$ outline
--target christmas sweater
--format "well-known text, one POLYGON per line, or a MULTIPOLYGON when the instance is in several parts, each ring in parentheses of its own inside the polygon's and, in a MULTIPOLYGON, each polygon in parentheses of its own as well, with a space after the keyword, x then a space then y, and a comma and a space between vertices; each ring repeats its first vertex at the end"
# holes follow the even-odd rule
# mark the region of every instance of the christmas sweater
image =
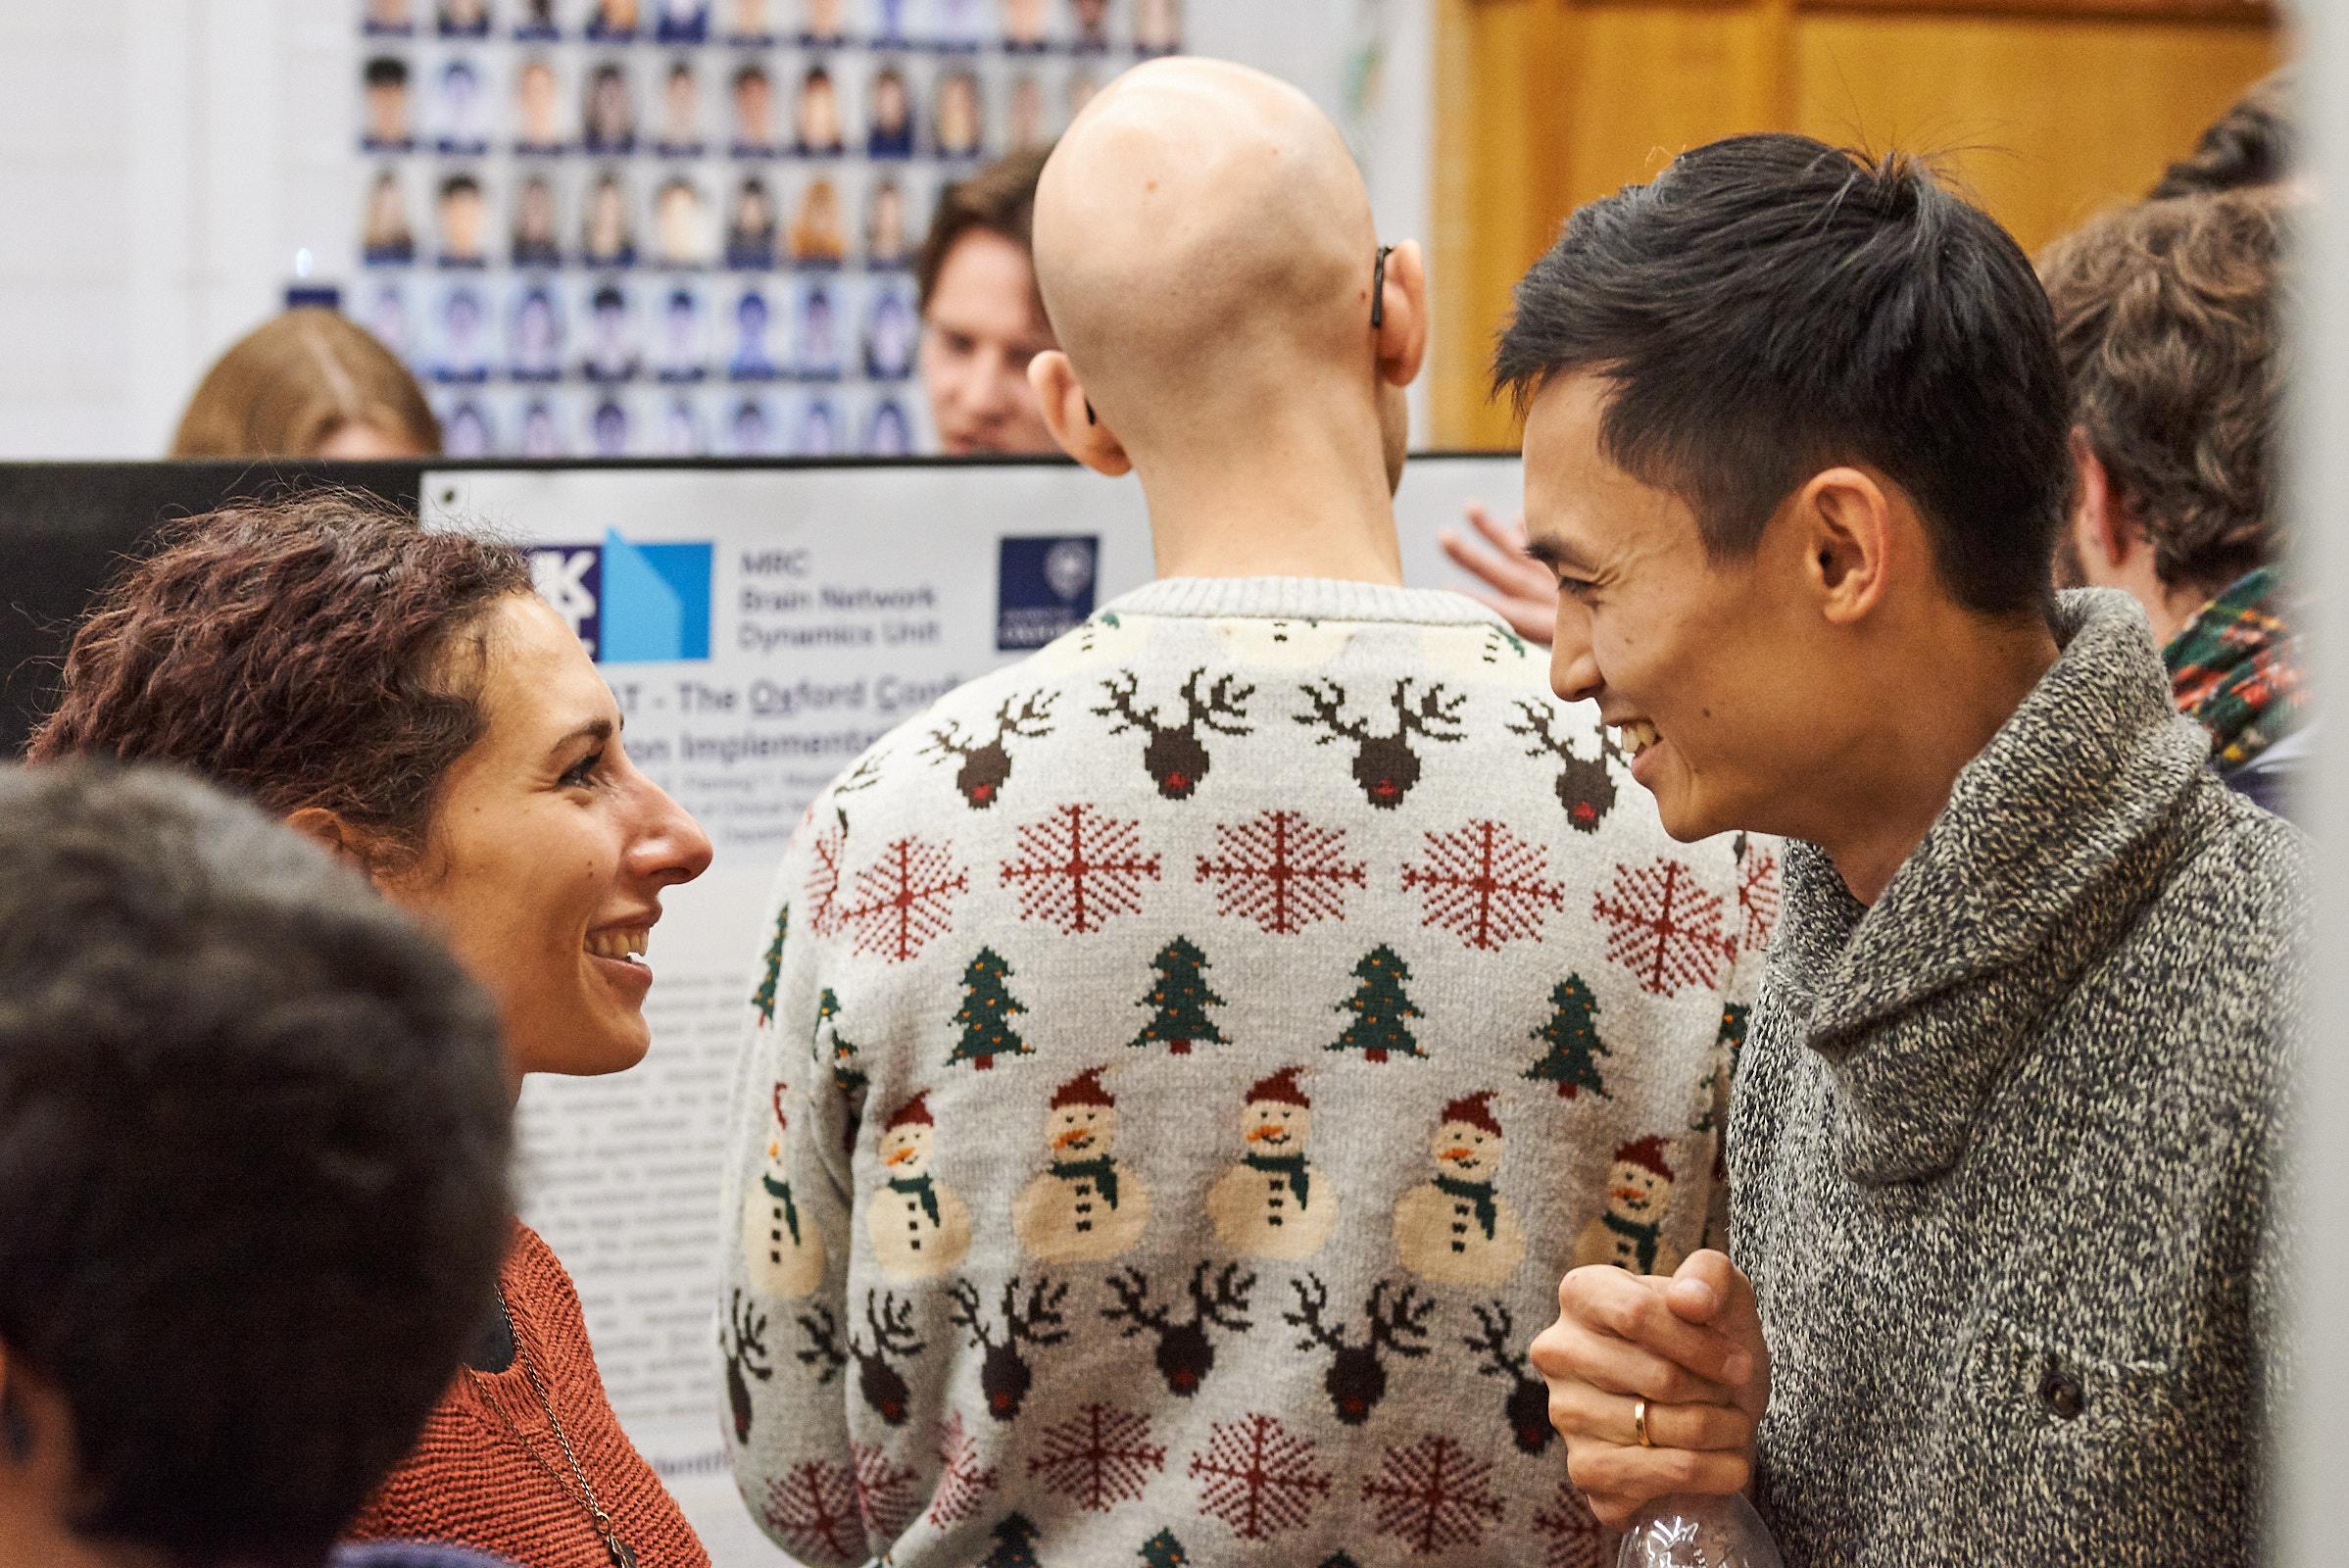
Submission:
POLYGON ((1538 656, 1465 597, 1322 579, 1173 580, 1130 594, 1029 660, 962 687, 876 746, 811 806, 775 883, 736 1093, 720 1307, 730 1446, 742 1496, 775 1542, 808 1565, 1220 1564, 1584 1563, 1601 1549, 1526 1356, 1566 1269, 1590 1262, 1668 1272, 1714 1221, 1729 1068, 1778 898, 1774 844, 1671 841, 1590 707, 1556 703, 1538 656))

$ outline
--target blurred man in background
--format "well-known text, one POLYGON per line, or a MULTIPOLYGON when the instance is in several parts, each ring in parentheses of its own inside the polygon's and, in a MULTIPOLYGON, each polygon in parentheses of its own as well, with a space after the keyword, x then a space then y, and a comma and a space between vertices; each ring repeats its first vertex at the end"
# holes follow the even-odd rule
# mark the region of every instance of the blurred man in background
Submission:
POLYGON ((940 448, 946 456, 1058 453, 1026 373, 1031 359, 1057 346, 1035 280, 1031 235, 1036 187, 1049 149, 1012 154, 945 188, 915 268, 924 332, 918 361, 940 448))

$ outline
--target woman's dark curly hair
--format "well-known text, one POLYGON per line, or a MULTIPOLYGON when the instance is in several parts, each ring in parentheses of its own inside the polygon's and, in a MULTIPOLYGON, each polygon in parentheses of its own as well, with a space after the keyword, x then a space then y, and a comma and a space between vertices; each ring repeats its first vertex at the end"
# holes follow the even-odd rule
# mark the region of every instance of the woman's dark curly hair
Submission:
POLYGON ((432 530, 367 497, 323 490, 268 502, 243 502, 175 526, 157 552, 131 565, 109 587, 71 642, 60 703, 32 736, 30 760, 81 756, 175 763, 242 793, 279 816, 315 807, 335 813, 378 869, 402 866, 419 857, 442 777, 481 734, 480 660, 457 657, 469 637, 478 655, 482 621, 503 597, 532 591, 528 564, 515 548, 462 531, 432 530))

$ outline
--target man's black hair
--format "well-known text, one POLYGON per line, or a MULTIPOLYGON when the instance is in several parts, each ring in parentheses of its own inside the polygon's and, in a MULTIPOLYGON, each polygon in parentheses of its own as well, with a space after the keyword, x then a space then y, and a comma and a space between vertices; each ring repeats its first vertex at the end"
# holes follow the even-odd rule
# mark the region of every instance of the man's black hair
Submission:
MULTIPOLYGON (((314 1568, 385 1474, 404 1455, 492 1309, 492 1284, 512 1233, 506 1173, 512 1112, 493 1010, 452 958, 358 878, 262 813, 182 775, 62 763, 0 770, 0 1335, 9 1370, 55 1392, 71 1421, 38 1437, 67 1444, 76 1494, 69 1527, 188 1568, 314 1568)), ((12 1397, 14 1447, 36 1435, 12 1397)))
POLYGON ((615 284, 606 283, 598 287, 591 296, 591 310, 597 311, 624 309, 626 301, 623 293, 615 284))
POLYGON ((2000 614, 2047 607, 2053 548, 2071 494, 2067 396, 2049 305, 2022 249, 1988 215, 1941 187, 1920 163, 1899 154, 1872 160, 1802 136, 1778 133, 1733 137, 1680 155, 1655 179, 1578 209, 1554 247, 1522 278, 1494 358, 1493 382, 1525 405, 1554 378, 1589 370, 1611 383, 1600 435, 1606 455, 1636 478, 1676 492, 1692 507, 1711 560, 1750 556, 1778 505, 1814 472, 1842 462, 1870 464, 1907 491, 1925 519, 1941 581, 1968 608, 2000 614))
POLYGON ((398 57, 381 56, 368 59, 364 69, 364 80, 367 87, 387 87, 404 86, 409 82, 410 71, 406 62, 398 57))
POLYGON ((461 172, 449 176, 441 185, 439 194, 442 200, 455 195, 467 193, 477 195, 481 193, 482 187, 478 179, 471 174, 461 172))
POLYGON ((734 87, 738 89, 751 81, 766 82, 770 79, 768 74, 763 67, 755 62, 746 64, 736 71, 732 79, 734 87))

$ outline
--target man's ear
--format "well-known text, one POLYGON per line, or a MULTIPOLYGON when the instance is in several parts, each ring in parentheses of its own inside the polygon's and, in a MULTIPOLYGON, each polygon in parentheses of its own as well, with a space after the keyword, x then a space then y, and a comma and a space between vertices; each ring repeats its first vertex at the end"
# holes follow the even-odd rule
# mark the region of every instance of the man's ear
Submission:
POLYGON ((1098 417, 1066 353, 1056 349, 1039 353, 1029 363, 1028 375, 1049 430, 1064 452, 1082 464, 1109 477, 1121 477, 1132 469, 1131 461, 1115 435, 1098 417))
POLYGON ((1415 381, 1423 367, 1429 338, 1428 287, 1422 249, 1416 240, 1406 240, 1395 246, 1385 261, 1382 322, 1376 330, 1376 352, 1381 379, 1388 384, 1403 388, 1415 381))
MULTIPOLYGON (((1793 498, 1791 518, 1804 553, 1802 567, 1805 583, 1827 620, 1845 627, 1862 621, 1884 602, 1896 542, 1894 509, 1907 503, 1896 500, 1881 477, 1861 467, 1837 466, 1815 474, 1793 498)), ((1922 527, 1912 530, 1922 544, 1922 527)))
POLYGON ((2141 538, 2129 513, 2129 509, 2105 465, 2089 443, 2083 430, 2075 426, 2070 440, 2078 482, 2072 525, 2074 537, 2081 558, 2102 569, 2094 574, 2097 581, 2108 580, 2129 559, 2141 538))

